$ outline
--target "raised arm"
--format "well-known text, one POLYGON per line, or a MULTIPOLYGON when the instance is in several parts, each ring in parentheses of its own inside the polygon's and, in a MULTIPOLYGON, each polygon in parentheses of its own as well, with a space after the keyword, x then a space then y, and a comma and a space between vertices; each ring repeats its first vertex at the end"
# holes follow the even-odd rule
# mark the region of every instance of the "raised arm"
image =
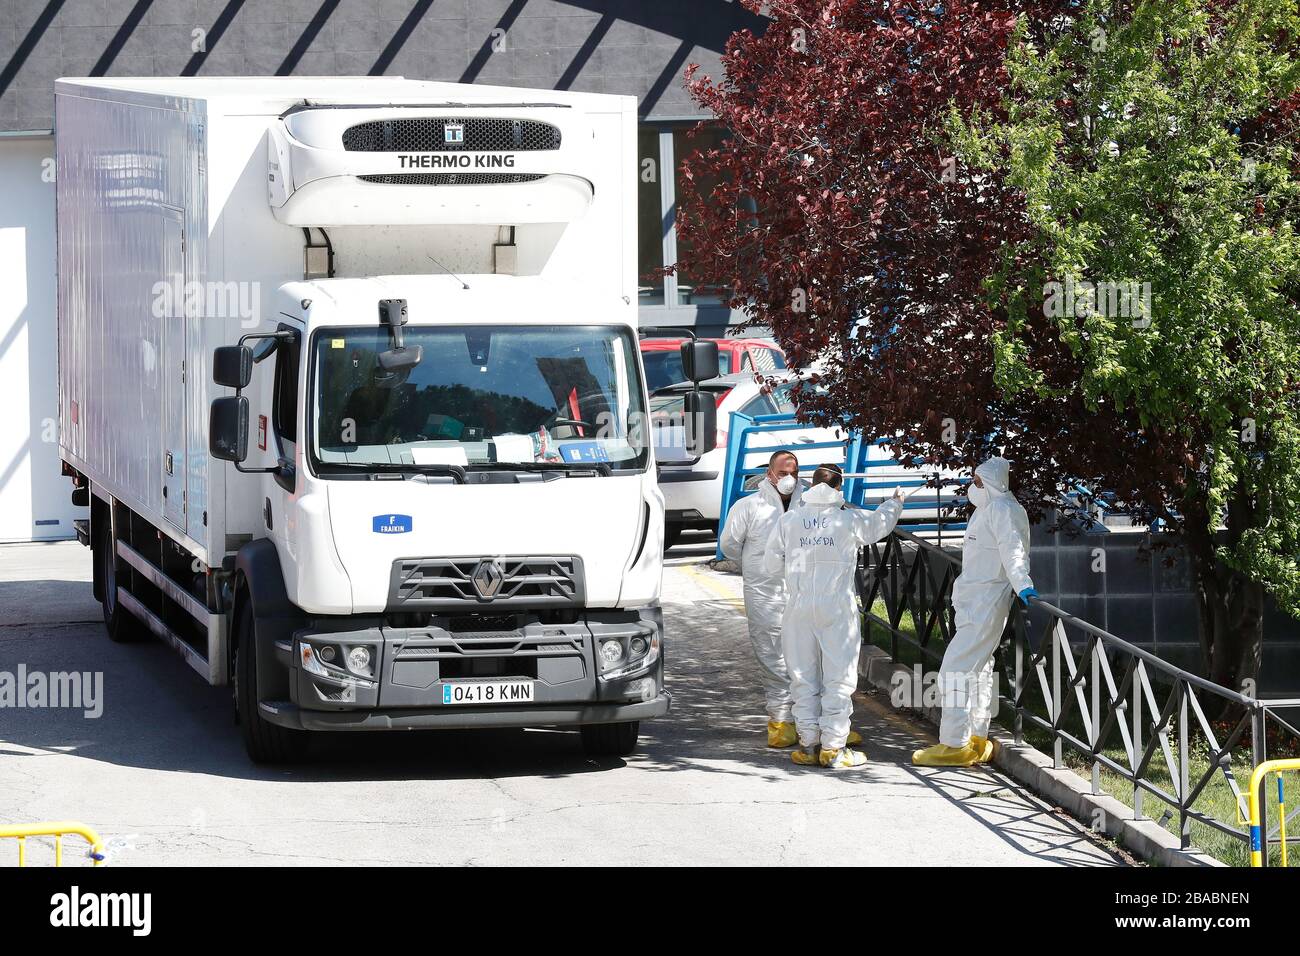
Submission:
POLYGON ((854 538, 860 546, 870 545, 886 537, 895 527, 903 509, 903 501, 892 497, 872 511, 854 509, 849 512, 854 516, 854 538))

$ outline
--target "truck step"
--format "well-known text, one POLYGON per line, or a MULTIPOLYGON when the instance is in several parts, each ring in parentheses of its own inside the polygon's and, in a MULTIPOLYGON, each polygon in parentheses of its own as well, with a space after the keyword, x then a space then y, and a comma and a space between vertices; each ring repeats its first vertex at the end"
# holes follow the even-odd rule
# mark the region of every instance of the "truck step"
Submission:
POLYGON ((120 585, 117 591, 117 597, 120 604, 155 635, 174 649, 190 667, 206 679, 209 679, 210 670, 207 659, 181 636, 170 628, 163 620, 120 585))

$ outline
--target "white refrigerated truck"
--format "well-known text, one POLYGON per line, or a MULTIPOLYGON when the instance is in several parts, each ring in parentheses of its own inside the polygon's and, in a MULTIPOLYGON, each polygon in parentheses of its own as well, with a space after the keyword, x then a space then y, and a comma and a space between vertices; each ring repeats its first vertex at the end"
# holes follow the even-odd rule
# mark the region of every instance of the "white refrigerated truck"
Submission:
MULTIPOLYGON (((248 754, 258 762, 293 759, 314 731, 577 725, 589 752, 626 754, 635 747, 639 721, 666 713, 660 606, 663 506, 645 422, 645 389, 636 332, 634 98, 375 78, 59 79, 56 83, 60 437, 63 466, 91 517, 78 531, 94 551, 94 590, 114 641, 155 633, 212 684, 230 684, 248 754)), ((715 371, 705 349, 691 358, 702 379, 715 371)))

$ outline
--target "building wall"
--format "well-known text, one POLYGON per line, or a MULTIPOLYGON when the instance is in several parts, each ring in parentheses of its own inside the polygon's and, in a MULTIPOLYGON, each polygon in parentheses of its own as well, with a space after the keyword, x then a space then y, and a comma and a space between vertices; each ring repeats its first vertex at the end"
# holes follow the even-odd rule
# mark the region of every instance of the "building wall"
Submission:
POLYGON ((0 410, 0 542, 70 538, 74 533, 72 519, 83 516, 86 510, 73 508, 70 501, 71 483, 60 476, 57 433, 57 359, 55 266, 54 185, 51 176, 53 141, 49 135, 29 138, 0 138, 0 410))
POLYGON ((728 37, 739 28, 761 30, 765 21, 728 0, 0 0, 0 130, 51 128, 53 111, 52 80, 61 75, 401 75, 421 79, 487 83, 637 95, 643 118, 659 120, 703 117, 682 86, 682 74, 688 63, 698 63, 703 72, 718 76, 718 57, 728 37))

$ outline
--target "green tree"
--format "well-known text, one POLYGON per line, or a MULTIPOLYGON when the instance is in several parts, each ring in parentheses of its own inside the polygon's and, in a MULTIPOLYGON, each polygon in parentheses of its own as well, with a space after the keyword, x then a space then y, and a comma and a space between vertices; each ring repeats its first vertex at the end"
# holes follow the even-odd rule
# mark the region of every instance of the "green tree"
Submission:
POLYGON ((1065 19, 1032 42, 1023 31, 1009 44, 1009 81, 1000 115, 951 116, 947 127, 964 164, 996 173, 1023 194, 1033 234, 1006 246, 1001 269, 984 284, 990 306, 1006 310, 1007 324, 992 335, 996 380, 1008 401, 1038 402, 1076 389, 1088 409, 1136 425, 1112 455, 1066 436, 1053 456, 1062 473, 1095 481, 1146 520, 1159 519, 1188 549, 1201 608, 1201 639, 1206 675, 1219 683, 1251 689, 1259 670, 1265 589, 1285 610, 1300 617, 1300 326, 1296 93, 1300 80, 1300 15, 1293 0, 1147 0, 1135 3, 1086 0, 1077 18, 1065 19), (1080 371, 1067 385, 1050 371, 1062 342, 1080 371), (1142 469, 1130 465, 1154 444, 1166 450, 1163 461, 1142 469))

